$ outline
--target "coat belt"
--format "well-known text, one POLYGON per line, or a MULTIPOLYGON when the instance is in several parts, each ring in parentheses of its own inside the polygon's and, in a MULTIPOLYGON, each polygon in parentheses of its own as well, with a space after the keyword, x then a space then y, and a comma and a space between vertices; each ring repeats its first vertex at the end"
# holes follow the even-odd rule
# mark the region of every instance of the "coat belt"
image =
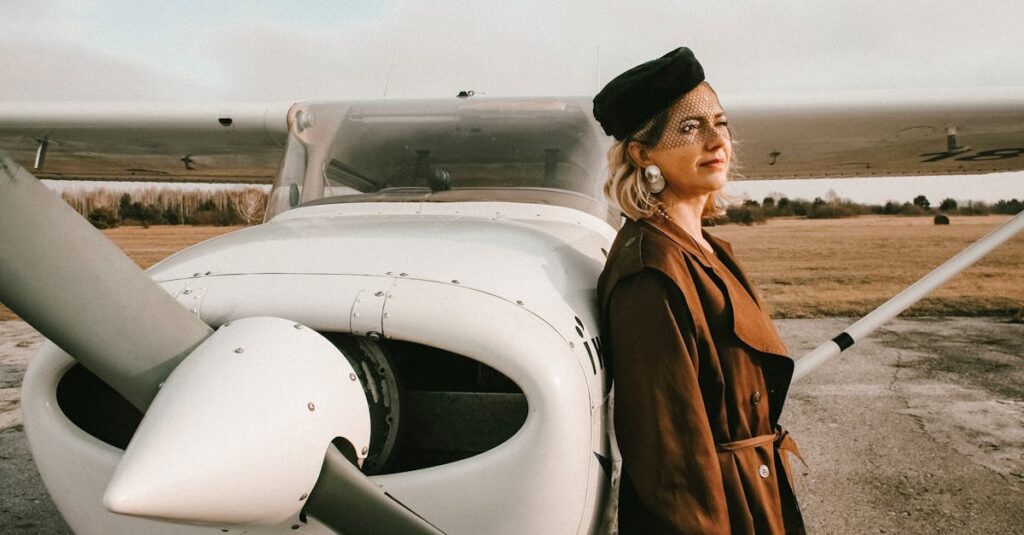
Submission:
POLYGON ((769 443, 773 443, 774 447, 779 453, 778 457, 781 461, 789 482, 793 484, 792 470, 788 453, 794 454, 806 467, 805 462, 795 440, 789 435, 788 431, 777 425, 775 433, 760 435, 745 439, 717 444, 716 449, 720 452, 729 452, 756 447, 769 443))

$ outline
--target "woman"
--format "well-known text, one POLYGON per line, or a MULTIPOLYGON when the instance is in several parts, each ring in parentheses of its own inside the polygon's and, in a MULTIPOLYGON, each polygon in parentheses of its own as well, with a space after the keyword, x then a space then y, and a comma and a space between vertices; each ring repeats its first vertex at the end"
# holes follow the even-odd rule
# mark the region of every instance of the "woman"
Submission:
POLYGON ((615 429, 623 461, 619 501, 619 527, 621 535, 669 533, 802 533, 804 527, 794 494, 786 451, 797 453, 794 441, 777 425, 794 366, 760 300, 734 258, 729 244, 701 230, 701 219, 718 211, 716 197, 727 181, 733 149, 726 116, 690 49, 682 48, 630 70, 611 81, 594 99, 594 115, 616 142, 609 153, 611 175, 604 190, 628 218, 614 242, 598 285, 606 335, 610 337, 615 389, 615 429))

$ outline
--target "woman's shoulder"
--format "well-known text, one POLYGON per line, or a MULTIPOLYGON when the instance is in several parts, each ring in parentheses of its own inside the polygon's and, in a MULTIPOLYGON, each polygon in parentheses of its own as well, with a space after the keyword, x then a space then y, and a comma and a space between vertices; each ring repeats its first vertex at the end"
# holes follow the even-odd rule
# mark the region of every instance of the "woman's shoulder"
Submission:
POLYGON ((606 263, 606 271, 609 266, 621 266, 633 271, 639 271, 646 267, 656 267, 666 259, 679 257, 681 252, 679 247, 670 239, 658 231, 650 225, 643 222, 627 221, 617 235, 610 250, 606 263))
POLYGON ((684 256, 679 247, 670 239, 649 225, 642 222, 627 221, 619 232, 609 252, 607 260, 598 285, 599 294, 603 296, 610 292, 618 281, 635 274, 647 271, 659 271, 674 280, 678 274, 687 271, 683 269, 684 256))

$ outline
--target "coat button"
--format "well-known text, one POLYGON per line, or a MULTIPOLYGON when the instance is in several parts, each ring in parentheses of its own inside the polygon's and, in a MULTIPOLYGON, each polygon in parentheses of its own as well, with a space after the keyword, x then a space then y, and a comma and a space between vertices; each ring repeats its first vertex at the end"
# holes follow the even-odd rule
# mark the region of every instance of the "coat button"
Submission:
POLYGON ((763 478, 767 478, 769 475, 769 468, 765 465, 762 464, 759 468, 758 471, 759 475, 763 478))
POLYGON ((761 395, 759 391, 755 391, 750 397, 750 402, 752 405, 756 405, 760 402, 761 398, 761 395))

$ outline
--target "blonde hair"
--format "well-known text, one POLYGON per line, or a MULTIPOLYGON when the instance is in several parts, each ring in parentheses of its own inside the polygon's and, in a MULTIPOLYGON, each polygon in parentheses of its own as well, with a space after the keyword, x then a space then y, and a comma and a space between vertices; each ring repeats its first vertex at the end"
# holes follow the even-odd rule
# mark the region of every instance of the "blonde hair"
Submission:
MULTIPOLYGON (((624 215, 634 221, 651 217, 663 204, 646 186, 642 168, 633 158, 628 149, 629 142, 639 142, 628 138, 622 141, 615 141, 608 151, 608 163, 609 175, 603 187, 604 195, 619 207, 624 215)), ((724 215, 727 198, 720 189, 710 194, 702 212, 702 218, 708 219, 724 215)), ((730 162, 729 179, 733 177, 733 163, 730 162)))

